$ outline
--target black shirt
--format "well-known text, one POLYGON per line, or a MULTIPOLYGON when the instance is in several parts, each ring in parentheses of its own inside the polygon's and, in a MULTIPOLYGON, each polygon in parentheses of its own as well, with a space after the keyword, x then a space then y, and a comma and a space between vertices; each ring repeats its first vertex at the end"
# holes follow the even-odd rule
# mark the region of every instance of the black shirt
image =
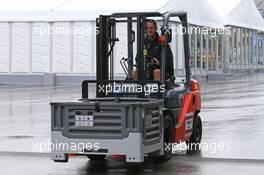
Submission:
MULTIPOLYGON (((157 32, 154 40, 151 40, 146 38, 144 42, 144 47, 147 51, 147 56, 155 58, 159 60, 160 63, 161 59, 160 61, 161 55, 161 46, 159 42, 159 36, 157 32)), ((166 79, 172 77, 174 75, 173 60, 173 55, 171 49, 169 45, 167 45, 166 50, 166 66, 165 64, 166 79)), ((157 64, 155 68, 161 68, 157 64)))

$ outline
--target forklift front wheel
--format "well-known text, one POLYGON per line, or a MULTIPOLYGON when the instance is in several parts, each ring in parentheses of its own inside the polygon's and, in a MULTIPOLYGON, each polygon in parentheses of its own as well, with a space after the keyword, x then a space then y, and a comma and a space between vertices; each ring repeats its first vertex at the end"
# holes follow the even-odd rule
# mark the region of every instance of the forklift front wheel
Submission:
POLYGON ((198 115, 194 118, 193 125, 193 131, 189 141, 186 142, 188 149, 188 151, 192 151, 191 152, 195 151, 199 151, 200 149, 200 144, 202 137, 202 124, 201 119, 199 115, 198 115))
POLYGON ((164 118, 164 142, 163 140, 164 148, 164 154, 158 157, 158 161, 163 162, 167 161, 171 158, 172 154, 172 151, 174 139, 174 127, 173 122, 171 116, 167 115, 164 118))

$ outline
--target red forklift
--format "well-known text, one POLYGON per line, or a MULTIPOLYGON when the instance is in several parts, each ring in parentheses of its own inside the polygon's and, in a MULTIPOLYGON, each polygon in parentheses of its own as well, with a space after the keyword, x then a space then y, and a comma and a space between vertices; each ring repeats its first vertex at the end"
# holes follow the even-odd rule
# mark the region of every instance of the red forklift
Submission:
POLYGON ((96 38, 96 80, 85 80, 82 84, 82 98, 74 102, 51 102, 51 140, 54 145, 63 145, 63 149, 59 146, 52 150, 52 159, 57 162, 67 162, 70 156, 86 156, 91 160, 101 160, 108 156, 124 156, 127 162, 143 162, 145 157, 149 156, 162 161, 166 161, 171 158, 175 144, 182 142, 186 142, 188 149, 198 148, 202 137, 202 123, 199 115, 201 107, 201 100, 200 89, 198 81, 191 79, 189 60, 190 56, 189 51, 189 41, 188 32, 183 33, 184 57, 185 74, 179 82, 177 76, 168 78, 165 75, 166 49, 172 40, 172 30, 170 26, 170 19, 174 18, 178 18, 183 28, 188 29, 187 12, 168 12, 164 13, 156 12, 133 12, 129 13, 116 13, 109 15, 100 15, 96 22, 96 26, 98 30, 96 38), (146 75, 147 74, 144 50, 144 40, 146 32, 145 25, 146 19, 157 19, 161 26, 161 32, 159 38, 161 50, 160 67, 160 81, 149 80, 146 75), (114 48, 119 40, 116 30, 118 24, 122 23, 126 26, 127 38, 127 58, 119 58, 122 66, 126 75, 125 78, 117 80, 114 74, 115 63, 114 48), (134 65, 137 69, 137 80, 133 80, 132 74, 134 65), (133 49, 136 48, 137 58, 136 64, 133 49), (72 149, 69 145, 83 145, 77 146, 72 149))

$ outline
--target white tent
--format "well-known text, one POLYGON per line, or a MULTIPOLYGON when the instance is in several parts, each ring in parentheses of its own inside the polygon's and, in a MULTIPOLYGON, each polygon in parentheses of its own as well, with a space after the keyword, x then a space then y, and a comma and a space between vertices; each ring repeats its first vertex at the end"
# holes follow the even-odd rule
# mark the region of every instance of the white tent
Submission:
POLYGON ((242 1, 240 0, 231 0, 233 1, 227 0, 208 0, 211 5, 214 9, 217 14, 222 18, 225 16, 226 16, 242 1))
POLYGON ((149 11, 153 11, 159 8, 167 2, 169 0, 151 0, 153 1, 145 0, 111 0, 113 1, 103 0, 90 1, 84 0, 68 0, 67 3, 63 4, 62 5, 55 8, 54 10, 61 11, 92 11, 96 10, 119 11, 145 11, 145 10, 149 11))
POLYGON ((22 2, 19 0, 9 0, 11 1, 4 4, 0 4, 0 21, 70 21, 68 20, 76 21, 93 20, 101 14, 107 15, 112 13, 119 12, 127 12, 131 11, 135 12, 156 11, 169 0, 152 0, 152 3, 148 0, 125 0, 127 1, 119 0, 110 1, 106 0, 97 0, 92 2, 85 0, 54 0, 54 2, 51 0, 47 0, 47 2, 38 0, 26 0, 22 2), (16 4, 19 6, 12 6, 12 4, 16 4))
POLYGON ((171 11, 182 10, 187 11, 189 23, 193 24, 194 25, 204 26, 213 27, 222 27, 223 25, 221 21, 223 21, 221 19, 211 6, 209 2, 206 0, 171 0, 161 8, 160 7, 160 11, 171 11))
POLYGON ((42 11, 48 11, 51 9, 52 9, 65 2, 65 0, 47 0, 43 1, 39 0, 22 0, 24 1, 18 0, 9 0, 5 1, 4 0, 0 1, 0 12, 26 12, 33 11, 37 12, 42 11))
POLYGON ((264 31, 264 22, 263 18, 257 8, 253 0, 242 0, 238 5, 238 6, 233 9, 228 15, 223 18, 224 22, 225 25, 229 25, 247 28, 252 29, 261 30, 259 31, 264 31))

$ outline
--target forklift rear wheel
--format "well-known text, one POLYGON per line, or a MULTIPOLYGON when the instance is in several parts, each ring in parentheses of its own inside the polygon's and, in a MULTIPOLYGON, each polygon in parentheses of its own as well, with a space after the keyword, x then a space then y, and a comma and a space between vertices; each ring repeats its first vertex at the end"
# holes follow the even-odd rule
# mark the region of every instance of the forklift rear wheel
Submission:
POLYGON ((106 156, 107 155, 88 155, 87 157, 92 161, 97 161, 104 160, 106 156))
POLYGON ((157 161, 163 162, 167 161, 171 158, 172 154, 172 151, 174 139, 174 127, 173 122, 171 116, 167 115, 164 118, 164 139, 163 143, 164 149, 164 154, 158 157, 157 161))
POLYGON ((198 151, 200 150, 199 146, 200 148, 200 144, 202 137, 202 124, 201 119, 199 115, 198 115, 194 118, 193 125, 193 131, 189 141, 186 142, 188 147, 188 151, 198 151))

